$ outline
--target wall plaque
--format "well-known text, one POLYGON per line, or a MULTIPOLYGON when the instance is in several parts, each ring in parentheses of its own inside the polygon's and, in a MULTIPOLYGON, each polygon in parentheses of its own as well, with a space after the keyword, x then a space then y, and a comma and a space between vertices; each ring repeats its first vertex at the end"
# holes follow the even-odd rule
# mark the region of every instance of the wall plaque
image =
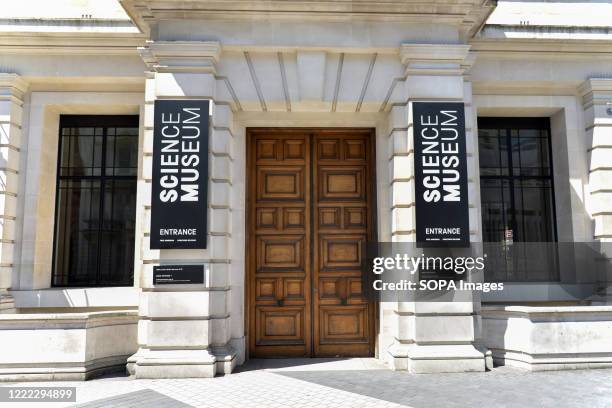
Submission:
POLYGON ((164 284, 204 284, 204 265, 161 265, 153 267, 153 285, 164 284))

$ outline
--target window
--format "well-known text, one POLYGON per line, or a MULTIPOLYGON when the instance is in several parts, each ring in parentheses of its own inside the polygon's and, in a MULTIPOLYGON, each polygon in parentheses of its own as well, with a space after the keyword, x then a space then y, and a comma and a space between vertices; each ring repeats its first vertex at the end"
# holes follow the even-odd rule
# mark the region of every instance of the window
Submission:
POLYGON ((133 282, 137 166, 138 162, 138 116, 89 116, 63 115, 60 119, 60 129, 56 197, 56 214, 55 221, 53 286, 130 286, 133 282))
POLYGON ((549 123, 548 118, 530 118, 520 119, 498 118, 478 118, 479 136, 479 149, 483 236, 484 242, 499 242, 504 240, 509 230, 515 242, 550 242, 556 240, 555 235, 552 168, 549 123))
POLYGON ((545 244, 556 241, 553 175, 551 156, 550 126, 548 118, 489 118, 478 118, 480 175, 482 213, 483 239, 484 243, 504 243, 488 246, 490 252, 500 251, 500 256, 494 258, 503 261, 491 269, 495 274, 487 279, 499 281, 549 281, 558 279, 558 271, 554 244, 545 244), (507 247, 512 241, 512 249, 507 247))

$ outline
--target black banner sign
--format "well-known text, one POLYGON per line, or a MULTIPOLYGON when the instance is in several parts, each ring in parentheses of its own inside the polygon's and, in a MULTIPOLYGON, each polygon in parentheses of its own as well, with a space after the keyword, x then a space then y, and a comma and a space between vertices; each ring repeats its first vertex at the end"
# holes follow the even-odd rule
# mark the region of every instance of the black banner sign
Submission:
POLYGON ((204 265, 162 265, 160 266, 154 266, 153 271, 153 281, 154 285, 163 284, 204 284, 204 265))
POLYGON ((463 247, 469 245, 469 217, 467 179, 467 166, 464 103, 412 102, 413 119, 416 213, 416 241, 424 246, 452 246, 463 247))
POLYGON ((150 245, 151 249, 206 249, 207 232, 208 145, 209 131, 209 100, 156 100, 154 108, 154 132, 150 245))

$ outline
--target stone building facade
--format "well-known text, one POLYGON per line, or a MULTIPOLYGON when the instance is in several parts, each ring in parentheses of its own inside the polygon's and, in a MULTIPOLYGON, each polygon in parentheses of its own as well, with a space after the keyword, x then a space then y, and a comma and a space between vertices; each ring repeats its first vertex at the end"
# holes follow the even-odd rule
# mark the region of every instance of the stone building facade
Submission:
MULTIPOLYGON (((612 4, 581 2, 570 11, 564 4, 492 1, 297 1, 122 0, 106 15, 92 2, 93 15, 77 14, 38 19, 28 14, 0 18, 0 309, 9 315, 138 309, 137 350, 127 358, 128 371, 139 378, 208 377, 229 372, 252 356, 375 356, 393 368, 413 373, 483 371, 496 361, 535 369, 612 365, 612 348, 601 339, 609 335, 608 287, 604 278, 595 291, 580 267, 535 276, 495 277, 507 285, 501 294, 474 293, 469 302, 379 302, 358 300, 363 285, 348 275, 315 281, 307 270, 328 256, 342 264, 350 261, 350 246, 325 247, 325 239, 350 240, 359 234, 348 227, 352 216, 368 218, 368 239, 381 242, 415 242, 415 182, 413 148, 413 102, 461 102, 465 107, 470 242, 486 242, 499 231, 491 226, 500 213, 489 186, 511 182, 513 194, 522 194, 521 209, 502 200, 501 214, 521 214, 521 227, 514 227, 515 240, 559 243, 605 243, 612 236, 612 4), (150 249, 154 102, 161 99, 210 100, 207 250, 150 249), (542 162, 525 164, 521 178, 495 179, 484 161, 483 139, 493 135, 499 145, 538 132, 537 143, 544 143, 534 157, 542 162), (351 204, 362 209, 351 214, 344 203, 332 238, 314 235, 316 200, 334 189, 325 171, 351 178, 366 204, 351 204), (254 244, 260 215, 254 194, 294 194, 304 199, 285 208, 285 221, 273 218, 278 233, 254 244), (153 284, 153 266, 167 264, 205 265, 204 284, 169 286, 153 284), (260 186, 259 171, 311 171, 302 184, 260 186), (124 222, 119 227, 97 220, 123 187, 134 211, 114 217, 124 222), (297 263, 306 278, 254 278, 269 263, 297 263), (93 162, 65 163, 78 135, 91 136, 91 146, 82 141, 73 149, 93 148, 93 162), (554 321, 567 322, 575 342, 587 345, 578 351, 560 341, 543 341, 562 334, 554 328, 554 321), (71 229, 86 202, 101 205, 96 217, 89 209, 88 221, 101 225, 71 229), (133 143, 123 168, 116 149, 111 171, 109 144, 133 143), (330 162, 324 162, 322 143, 336 142, 330 162), (364 159, 353 166, 331 169, 334 160, 364 159), (277 236, 302 242, 288 250, 277 236), (548 168, 532 180, 527 168, 548 168), (295 228, 288 208, 298 208, 295 228), (594 321, 601 323, 595 336, 588 326, 594 321), (96 145, 104 149, 104 159, 96 159, 96 145), (520 339, 531 329, 531 343, 520 339), (535 204, 525 204, 534 190, 535 204), (307 344, 296 352, 290 345, 307 344)), ((96 359, 96 369, 105 369, 104 359, 96 359)))

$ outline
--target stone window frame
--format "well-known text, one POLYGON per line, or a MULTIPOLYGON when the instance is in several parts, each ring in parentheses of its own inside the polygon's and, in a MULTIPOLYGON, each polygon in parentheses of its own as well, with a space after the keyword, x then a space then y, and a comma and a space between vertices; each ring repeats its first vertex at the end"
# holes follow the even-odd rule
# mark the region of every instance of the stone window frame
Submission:
MULTIPOLYGON (((21 195, 18 202, 18 214, 19 222, 16 241, 17 247, 13 280, 13 290, 31 290, 52 288, 52 272, 53 237, 55 226, 55 197, 59 133, 60 114, 90 115, 140 115, 139 144, 138 181, 142 179, 142 155, 144 95, 140 92, 32 92, 27 99, 27 112, 25 150, 25 157, 20 164, 20 189, 21 195)), ((140 252, 140 244, 138 239, 135 244, 135 254, 140 252)), ((138 282, 139 269, 135 268, 134 282, 138 282)), ((139 214, 136 229, 140 228, 139 214)))
MULTIPOLYGON (((593 242, 593 227, 588 210, 588 162, 584 153, 587 149, 583 113, 579 98, 573 95, 516 95, 492 93, 475 93, 473 97, 475 111, 479 117, 550 117, 551 128, 552 156, 556 214, 557 242, 593 242)), ((539 282, 535 283, 521 282, 506 284, 502 294, 483 294, 483 302, 492 301, 516 302, 523 301, 548 301, 552 298, 571 300, 563 287, 566 281, 575 286, 580 286, 580 278, 575 270, 561 268, 559 282, 539 282)), ((480 190, 480 181, 477 179, 477 189, 480 190)))

